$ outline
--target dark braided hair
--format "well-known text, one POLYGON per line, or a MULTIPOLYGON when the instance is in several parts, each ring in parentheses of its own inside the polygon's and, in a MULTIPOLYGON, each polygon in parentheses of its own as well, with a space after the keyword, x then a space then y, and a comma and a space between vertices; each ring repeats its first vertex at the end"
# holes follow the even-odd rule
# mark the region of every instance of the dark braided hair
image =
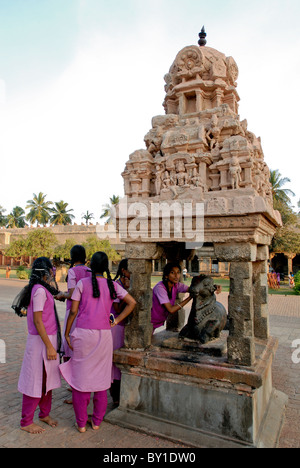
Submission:
POLYGON ((115 277, 114 280, 115 281, 120 277, 122 276, 122 270, 128 270, 128 259, 122 259, 119 264, 117 272, 115 277))
POLYGON ((117 299, 117 295, 114 286, 109 269, 108 256, 103 252, 96 252, 93 256, 90 263, 90 267, 92 272, 92 274, 93 298, 100 298, 100 291, 97 279, 96 274, 102 274, 105 272, 107 276, 107 281, 111 299, 117 299))
POLYGON ((167 263, 165 267, 164 267, 162 280, 164 285, 166 288, 168 295, 168 296, 171 300, 172 296, 172 290, 170 293, 168 286, 168 277, 173 268, 178 268, 180 271, 181 273, 181 267, 179 263, 167 263))
POLYGON ((48 258, 44 257, 38 257, 34 262, 32 266, 32 270, 29 282, 29 284, 24 288, 22 297, 20 302, 19 307, 24 308, 28 308, 31 298, 31 294, 32 290, 35 285, 39 284, 46 288, 53 296, 58 295, 59 291, 43 280, 44 276, 50 277, 50 271, 53 267, 51 262, 48 258))
MULTIPOLYGON (((48 279, 51 277, 50 272, 53 268, 51 261, 46 257, 39 257, 33 262, 31 275, 30 278, 29 283, 19 294, 15 299, 13 303, 12 307, 17 315, 21 317, 25 316, 24 310, 27 309, 30 303, 32 290, 34 286, 38 284, 42 286, 49 291, 51 295, 56 296, 59 292, 59 290, 51 286, 48 282, 44 281, 44 276, 48 279)), ((61 350, 61 346, 62 342, 61 335, 60 324, 55 304, 54 302, 54 309, 55 317, 57 325, 57 352, 62 354, 61 350)))
MULTIPOLYGON (((86 262, 86 252, 85 248, 81 245, 75 245, 71 248, 70 252, 71 262, 70 268, 73 268, 74 264, 78 262, 80 262, 84 265, 86 262)), ((68 276, 67 274, 66 281, 67 282, 68 280, 68 276)))

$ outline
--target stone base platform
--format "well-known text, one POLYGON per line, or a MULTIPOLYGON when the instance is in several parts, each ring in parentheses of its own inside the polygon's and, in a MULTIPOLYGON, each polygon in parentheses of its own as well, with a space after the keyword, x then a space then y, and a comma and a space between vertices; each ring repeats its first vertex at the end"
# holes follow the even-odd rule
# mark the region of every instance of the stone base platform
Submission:
MULTIPOLYGON (((187 345, 173 335, 172 338, 165 332, 154 336, 152 348, 146 351, 137 351, 122 349, 115 352, 114 361, 122 371, 121 397, 120 406, 106 416, 105 420, 110 423, 162 437, 194 447, 275 447, 280 433, 287 397, 272 388, 272 362, 277 346, 277 341, 271 338, 267 341, 256 341, 256 361, 253 368, 229 365, 222 351, 218 356, 188 349, 177 349, 187 345), (176 347, 170 349, 171 344, 176 347)), ((213 343, 204 346, 213 346, 224 350, 224 336, 220 337, 219 344, 213 343)), ((191 342, 187 346, 192 347, 191 342)))

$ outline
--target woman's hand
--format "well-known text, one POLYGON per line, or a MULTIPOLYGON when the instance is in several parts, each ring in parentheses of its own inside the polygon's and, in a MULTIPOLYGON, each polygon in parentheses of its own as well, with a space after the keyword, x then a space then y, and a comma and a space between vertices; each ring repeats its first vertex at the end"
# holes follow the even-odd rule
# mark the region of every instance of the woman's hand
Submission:
POLYGON ((55 299, 59 301, 64 302, 66 299, 65 294, 63 292, 59 292, 56 296, 54 296, 55 299))
POLYGON ((47 359, 51 361, 52 360, 56 360, 57 358, 57 352, 51 343, 46 349, 47 351, 47 359))

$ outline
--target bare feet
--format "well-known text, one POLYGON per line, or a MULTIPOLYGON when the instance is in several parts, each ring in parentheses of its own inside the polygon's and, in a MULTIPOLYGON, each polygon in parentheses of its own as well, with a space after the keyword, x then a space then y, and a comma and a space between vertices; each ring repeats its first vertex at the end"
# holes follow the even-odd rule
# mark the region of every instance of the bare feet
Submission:
POLYGON ((78 423, 75 423, 75 426, 77 430, 81 433, 85 433, 87 429, 85 428, 87 427, 80 427, 76 424, 78 423))
POLYGON ((91 418, 90 419, 89 417, 88 422, 91 426, 94 431, 98 431, 100 428, 100 426, 95 426, 91 418))
POLYGON ((49 425, 49 426, 55 428, 53 427, 57 427, 58 423, 58 422, 54 420, 49 416, 45 418, 40 418, 40 421, 45 423, 49 425))
POLYGON ((46 430, 41 427, 34 423, 30 425, 25 427, 21 427, 21 431, 22 430, 31 434, 40 434, 44 432, 46 430))
POLYGON ((72 405, 73 403, 72 399, 67 400, 69 399, 65 399, 63 403, 68 405, 72 405))

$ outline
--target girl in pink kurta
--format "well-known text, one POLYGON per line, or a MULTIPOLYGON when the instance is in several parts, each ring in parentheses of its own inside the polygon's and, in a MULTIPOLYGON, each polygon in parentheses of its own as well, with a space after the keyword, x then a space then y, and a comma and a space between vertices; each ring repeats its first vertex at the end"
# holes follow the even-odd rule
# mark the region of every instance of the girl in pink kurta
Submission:
POLYGON ((45 431, 41 427, 33 423, 34 414, 38 405, 40 409, 39 419, 53 427, 57 425, 50 416, 52 397, 52 390, 61 387, 61 381, 59 371, 59 360, 60 342, 59 323, 55 307, 53 295, 57 295, 58 291, 51 287, 50 283, 53 278, 52 265, 49 259, 40 256, 33 264, 31 277, 28 287, 24 288, 25 294, 23 295, 21 307, 27 308, 28 337, 18 385, 18 389, 23 395, 21 429, 34 434, 45 431))
POLYGON ((185 293, 189 291, 189 287, 181 282, 180 284, 181 269, 180 265, 175 263, 169 263, 164 267, 163 280, 156 285, 153 289, 153 297, 151 315, 151 321, 154 331, 159 327, 163 326, 170 312, 172 314, 177 312, 181 309, 191 300, 190 296, 179 304, 175 304, 178 293, 185 293))
POLYGON ((92 391, 94 395, 93 401, 94 406, 91 424, 94 430, 99 429, 107 408, 107 391, 110 387, 111 383, 112 357, 113 351, 111 328, 116 325, 130 314, 135 306, 136 302, 121 286, 112 281, 108 266, 108 256, 102 252, 98 252, 93 255, 90 265, 92 273, 92 278, 85 278, 79 281, 72 296, 72 305, 67 324, 65 334, 66 340, 73 351, 73 355, 71 359, 59 367, 62 375, 72 388, 73 405, 77 424, 78 432, 85 432, 88 420, 87 409, 92 391), (125 300, 127 306, 117 319, 110 320, 110 315, 112 304, 115 299, 125 300), (77 316, 76 328, 70 336, 70 331, 77 316), (102 275, 107 274, 107 279, 102 275))
MULTIPOLYGON (((120 262, 116 276, 114 279, 122 288, 128 291, 130 284, 130 273, 128 269, 128 259, 124 259, 120 262)), ((117 366, 113 364, 112 367, 112 383, 110 389, 110 393, 113 400, 114 405, 117 406, 119 405, 120 394, 121 372, 117 366)), ((113 350, 114 351, 123 347, 124 346, 125 332, 125 321, 119 322, 119 324, 112 328, 113 350)), ((126 304, 118 299, 114 303, 111 312, 116 319, 119 316, 123 309, 126 304)))
MULTIPOLYGON (((64 361, 68 360, 72 355, 72 351, 69 347, 66 341, 64 336, 67 322, 72 303, 72 295, 78 282, 82 279, 87 277, 91 277, 91 270, 85 265, 86 261, 86 252, 84 247, 80 245, 74 245, 70 251, 71 262, 71 266, 68 272, 67 279, 67 283, 68 291, 57 296, 56 299, 62 301, 67 300, 66 307, 66 312, 63 331, 63 341, 64 361)), ((72 327, 71 334, 74 330, 76 325, 76 321, 75 320, 72 327)))

